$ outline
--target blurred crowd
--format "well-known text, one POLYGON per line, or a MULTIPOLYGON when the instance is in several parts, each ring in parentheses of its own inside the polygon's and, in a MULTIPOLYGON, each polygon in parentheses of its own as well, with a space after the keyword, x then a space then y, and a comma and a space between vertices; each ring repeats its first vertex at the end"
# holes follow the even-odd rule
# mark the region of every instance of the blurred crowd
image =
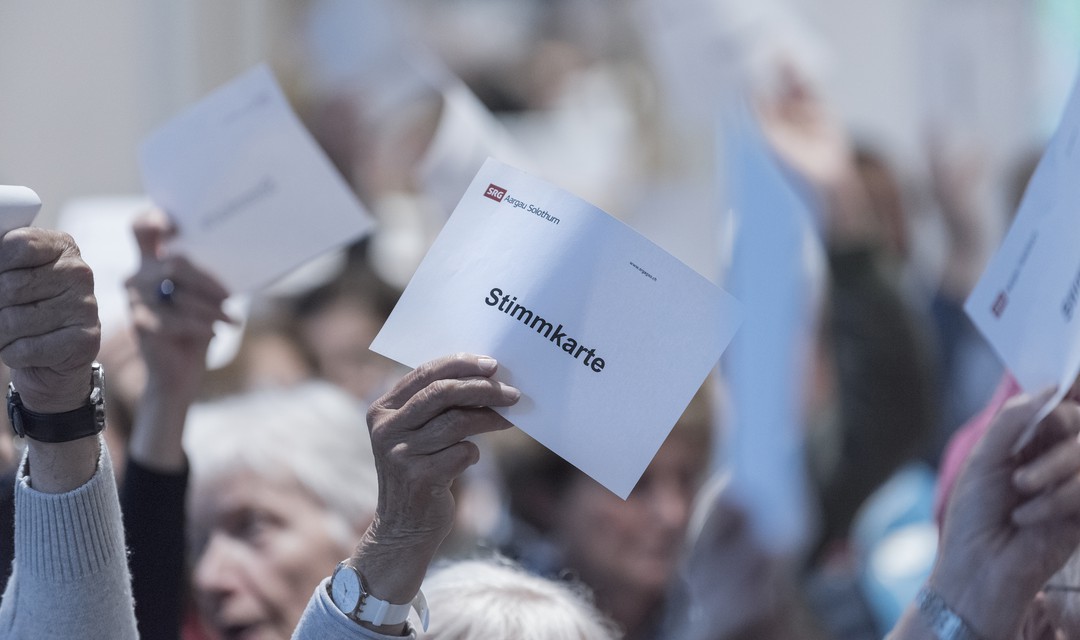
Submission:
MULTIPOLYGON (((106 426, 90 484, 114 470, 130 584, 117 602, 131 602, 140 637, 195 640, 351 637, 321 620, 342 572, 356 570, 365 591, 400 606, 423 588, 431 624, 375 625, 368 637, 472 638, 794 639, 943 638, 1080 638, 1077 563, 1065 562, 1080 541, 1080 407, 1071 393, 1043 422, 1042 433, 1018 455, 1008 451, 1040 400, 1024 395, 978 335, 962 307, 1008 221, 984 196, 991 177, 979 149, 927 124, 924 175, 903 176, 884 151, 853 137, 828 101, 824 75, 845 69, 784 4, 753 0, 477 3, 314 0, 301 4, 279 78, 311 132, 379 223, 376 233, 340 251, 331 265, 258 295, 243 320, 222 311, 229 292, 167 243, 177 230, 165 211, 147 211, 133 224, 140 264, 126 282, 131 326, 106 332, 77 365, 98 359, 108 373, 106 426), (809 215, 801 271, 785 276, 814 290, 789 398, 760 393, 796 410, 800 485, 792 491, 810 518, 779 547, 754 524, 776 505, 733 490, 740 472, 763 461, 736 457, 725 448, 735 429, 769 430, 734 419, 725 367, 706 380, 625 502, 486 408, 513 404, 518 391, 488 380, 498 364, 464 354, 410 371, 367 349, 420 260, 485 158, 496 157, 566 188, 624 220, 721 285, 739 228, 730 224, 723 174, 725 121, 745 110, 809 215), (208 371, 205 358, 216 328, 244 320, 243 339, 231 363, 208 371), (937 215, 939 264, 923 264, 927 210, 937 215), (946 635, 933 613, 945 610, 978 635, 946 635)), ((47 566, 31 537, 25 489, 47 455, 6 428, 0 430, 0 576, 15 570, 0 615, 26 638, 76 637, 46 621, 19 618, 47 566)), ((5 310, 37 300, 0 292, 5 379, 44 398, 67 382, 30 372, 58 369, 54 361, 11 355, 25 317, 5 310)), ((0 288, 13 286, 8 274, 60 260, 12 257, 68 240, 14 234, 0 240, 0 288)), ((1040 155, 1036 149, 1012 162, 1009 211, 1015 211, 1040 155)))

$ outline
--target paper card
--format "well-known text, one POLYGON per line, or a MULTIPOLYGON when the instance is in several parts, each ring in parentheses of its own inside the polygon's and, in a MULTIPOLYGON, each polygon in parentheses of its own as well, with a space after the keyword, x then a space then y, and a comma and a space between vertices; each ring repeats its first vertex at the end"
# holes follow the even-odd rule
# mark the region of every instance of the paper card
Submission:
POLYGON ((1026 392, 1037 393, 1051 386, 1058 386, 1058 396, 1044 409, 1043 416, 1065 394, 1080 370, 1080 188, 1080 89, 1075 86, 1061 121, 1030 181, 1012 226, 965 303, 966 312, 1026 392))
POLYGON ((172 247, 216 275, 232 293, 254 292, 322 253, 358 239, 372 228, 374 222, 293 112, 268 67, 261 65, 223 86, 149 136, 142 145, 139 158, 144 186, 152 200, 175 218, 180 233, 172 247))
MULTIPOLYGON (((104 196, 72 199, 61 208, 56 225, 57 229, 67 232, 77 241, 82 257, 93 270, 95 295, 97 300, 103 339, 108 340, 114 333, 127 329, 131 323, 130 304, 124 281, 139 269, 139 250, 132 231, 133 223, 140 214, 149 210, 154 205, 142 196, 104 196)), ((227 299, 223 309, 237 324, 218 322, 214 323, 214 336, 209 346, 206 361, 208 369, 218 369, 230 363, 238 353, 251 302, 248 296, 237 295, 227 299)))
POLYGON ((490 158, 477 174, 370 348, 410 367, 459 351, 491 355, 501 363, 496 378, 520 389, 523 395, 516 405, 499 411, 517 426, 618 495, 626 498, 731 338, 739 322, 738 303, 726 293, 609 215, 568 193, 490 158))
POLYGON ((33 221, 40 209, 42 203, 38 196, 33 190, 22 186, 0 185, 0 236, 4 235, 11 230, 29 226, 33 221))
POLYGON ((724 357, 724 370, 729 392, 729 426, 723 452, 731 474, 730 494, 746 511, 755 538, 768 550, 777 554, 793 554, 807 541, 812 517, 806 494, 807 478, 803 445, 803 392, 814 335, 814 298, 814 286, 810 265, 824 260, 812 213, 793 188, 751 116, 744 108, 729 114, 724 127, 726 190, 734 222, 734 247, 725 285, 743 304, 744 324, 724 357))

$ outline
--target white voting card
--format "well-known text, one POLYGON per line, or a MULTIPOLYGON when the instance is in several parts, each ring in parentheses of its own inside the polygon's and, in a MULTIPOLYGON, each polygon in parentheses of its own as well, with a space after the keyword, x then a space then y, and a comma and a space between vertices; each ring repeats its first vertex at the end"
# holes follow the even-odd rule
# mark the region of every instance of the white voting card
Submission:
POLYGON ((803 391, 814 334, 813 285, 809 267, 822 250, 812 214, 794 189, 747 109, 735 109, 724 121, 726 192, 734 220, 734 248, 724 286, 742 303, 744 323, 724 357, 724 371, 729 390, 729 426, 723 451, 731 476, 730 493, 746 511, 756 539, 768 550, 781 555, 795 552, 806 542, 812 518, 806 495, 807 476, 804 464, 803 437, 803 391))
POLYGON ((511 422, 618 495, 627 497, 731 338, 739 322, 739 304, 725 292, 617 220, 575 196, 490 158, 477 174, 372 345, 372 350, 412 367, 455 351, 493 355, 501 363, 495 378, 519 388, 523 395, 515 406, 498 410, 511 422))
POLYGON ((142 144, 139 159, 145 190, 153 201, 175 219, 180 233, 171 247, 213 273, 233 293, 251 292, 268 284, 316 256, 361 237, 371 229, 373 221, 292 110, 268 67, 260 65, 216 90, 150 135, 142 144))
POLYGON ((1061 121, 1028 185, 1013 224, 965 304, 966 312, 1025 391, 1034 394, 1053 385, 1058 387, 1057 397, 1044 409, 1043 416, 1065 394, 1080 371, 1080 87, 1074 87, 1061 121))
POLYGON ((42 206, 41 200, 35 192, 27 187, 10 185, 0 185, 0 236, 4 235, 11 230, 29 226, 33 221, 42 206))

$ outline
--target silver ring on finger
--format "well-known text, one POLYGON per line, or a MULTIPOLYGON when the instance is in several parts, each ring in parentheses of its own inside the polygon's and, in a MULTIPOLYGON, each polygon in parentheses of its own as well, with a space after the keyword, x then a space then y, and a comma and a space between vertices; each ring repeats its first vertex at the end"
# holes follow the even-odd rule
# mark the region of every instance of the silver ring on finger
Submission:
POLYGON ((166 305, 170 305, 173 301, 173 296, 176 290, 176 285, 170 278, 163 278, 159 283, 157 287, 157 295, 159 302, 166 305))

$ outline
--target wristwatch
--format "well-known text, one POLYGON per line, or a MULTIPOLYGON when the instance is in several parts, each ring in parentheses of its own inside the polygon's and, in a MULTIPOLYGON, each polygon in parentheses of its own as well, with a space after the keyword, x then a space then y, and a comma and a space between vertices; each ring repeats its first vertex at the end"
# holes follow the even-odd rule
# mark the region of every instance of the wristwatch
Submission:
POLYGON ((48 414, 34 412, 25 407, 13 383, 9 384, 7 396, 8 416, 16 436, 29 438, 39 442, 54 443, 67 442, 98 434, 105 428, 105 385, 103 367, 95 361, 91 369, 91 393, 85 405, 67 412, 48 414))
POLYGON ((940 640, 981 640, 980 636, 957 614, 949 608, 945 602, 938 594, 926 587, 922 587, 916 596, 915 602, 919 610, 926 616, 931 628, 940 640))
POLYGON ((408 619, 410 609, 415 609, 420 618, 424 631, 428 629, 429 613, 424 593, 420 590, 409 604, 392 604, 368 594, 359 571, 347 562, 343 561, 337 565, 327 588, 332 601, 347 617, 358 622, 367 622, 377 626, 402 624, 408 619))

